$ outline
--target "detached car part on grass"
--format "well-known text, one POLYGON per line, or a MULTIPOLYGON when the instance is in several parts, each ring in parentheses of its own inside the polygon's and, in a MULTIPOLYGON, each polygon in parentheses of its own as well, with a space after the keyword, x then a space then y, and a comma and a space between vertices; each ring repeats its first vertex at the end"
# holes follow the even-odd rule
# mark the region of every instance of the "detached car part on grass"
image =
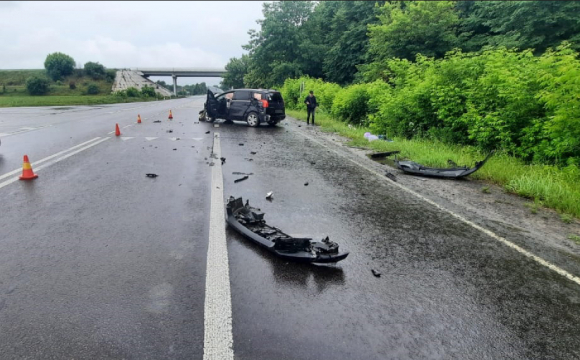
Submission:
POLYGON ((467 166, 447 168, 430 168, 411 161, 402 161, 394 160, 398 168, 406 173, 422 176, 455 179, 462 178, 475 172, 483 166, 495 151, 491 151, 484 160, 476 162, 474 168, 468 168, 467 166))
POLYGON ((298 262, 311 263, 334 263, 343 260, 348 256, 349 252, 339 252, 339 245, 326 238, 320 241, 314 241, 310 238, 296 238, 284 233, 279 229, 275 227, 267 225, 264 219, 264 214, 258 209, 251 207, 248 200, 244 206, 242 197, 236 198, 231 195, 226 206, 227 214, 227 223, 238 232, 255 243, 265 248, 269 251, 284 259, 298 262))

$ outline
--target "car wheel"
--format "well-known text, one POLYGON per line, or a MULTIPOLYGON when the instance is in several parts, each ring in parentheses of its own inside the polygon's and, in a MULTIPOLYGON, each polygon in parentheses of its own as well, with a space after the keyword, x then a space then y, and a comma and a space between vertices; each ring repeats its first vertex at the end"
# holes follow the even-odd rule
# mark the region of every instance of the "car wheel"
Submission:
POLYGON ((246 116, 246 120, 249 126, 251 127, 255 127, 259 126, 260 121, 259 120, 258 114, 255 112, 251 112, 246 116))

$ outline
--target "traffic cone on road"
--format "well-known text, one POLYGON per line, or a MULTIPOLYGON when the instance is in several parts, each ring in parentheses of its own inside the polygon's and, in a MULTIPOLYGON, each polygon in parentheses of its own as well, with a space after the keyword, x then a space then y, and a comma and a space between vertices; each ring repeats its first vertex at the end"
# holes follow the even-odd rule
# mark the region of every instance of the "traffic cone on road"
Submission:
POLYGON ((116 136, 120 136, 121 134, 118 123, 117 122, 116 127, 115 134, 116 136))
POLYGON ((23 163, 23 167, 22 174, 19 178, 21 180, 30 180, 34 179, 38 177, 33 171, 27 155, 24 155, 23 163))
POLYGON ((140 124, 142 123, 141 120, 139 113, 138 115, 138 119, 137 123, 140 124))
POLYGON ((169 112, 169 116, 168 119, 171 120, 173 119, 172 113, 171 109, 169 112))

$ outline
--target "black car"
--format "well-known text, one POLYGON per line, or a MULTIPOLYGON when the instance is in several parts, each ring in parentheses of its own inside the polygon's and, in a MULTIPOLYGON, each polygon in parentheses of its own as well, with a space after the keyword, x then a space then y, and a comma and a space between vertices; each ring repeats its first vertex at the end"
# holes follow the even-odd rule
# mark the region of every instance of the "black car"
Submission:
POLYGON ((206 102, 204 106, 204 110, 200 113, 200 119, 211 122, 219 118, 228 121, 246 121, 249 126, 256 127, 264 122, 273 126, 285 118, 285 108, 283 99, 281 93, 275 90, 253 89, 235 89, 220 94, 216 96, 212 92, 208 90, 206 102))

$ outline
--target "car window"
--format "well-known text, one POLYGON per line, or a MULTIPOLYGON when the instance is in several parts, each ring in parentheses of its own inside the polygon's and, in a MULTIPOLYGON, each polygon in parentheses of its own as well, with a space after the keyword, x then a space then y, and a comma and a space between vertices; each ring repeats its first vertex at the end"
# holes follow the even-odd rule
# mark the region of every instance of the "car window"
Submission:
POLYGON ((260 93, 253 93, 253 97, 258 100, 261 100, 262 98, 262 94, 260 93))
POLYGON ((278 92, 268 93, 268 101, 277 102, 282 102, 283 100, 281 94, 278 92))
POLYGON ((250 100, 251 98, 251 92, 249 91, 235 91, 235 94, 233 100, 250 100))
POLYGON ((216 97, 217 100, 223 99, 224 98, 229 99, 231 100, 233 96, 234 93, 232 92, 228 93, 223 93, 216 97))

